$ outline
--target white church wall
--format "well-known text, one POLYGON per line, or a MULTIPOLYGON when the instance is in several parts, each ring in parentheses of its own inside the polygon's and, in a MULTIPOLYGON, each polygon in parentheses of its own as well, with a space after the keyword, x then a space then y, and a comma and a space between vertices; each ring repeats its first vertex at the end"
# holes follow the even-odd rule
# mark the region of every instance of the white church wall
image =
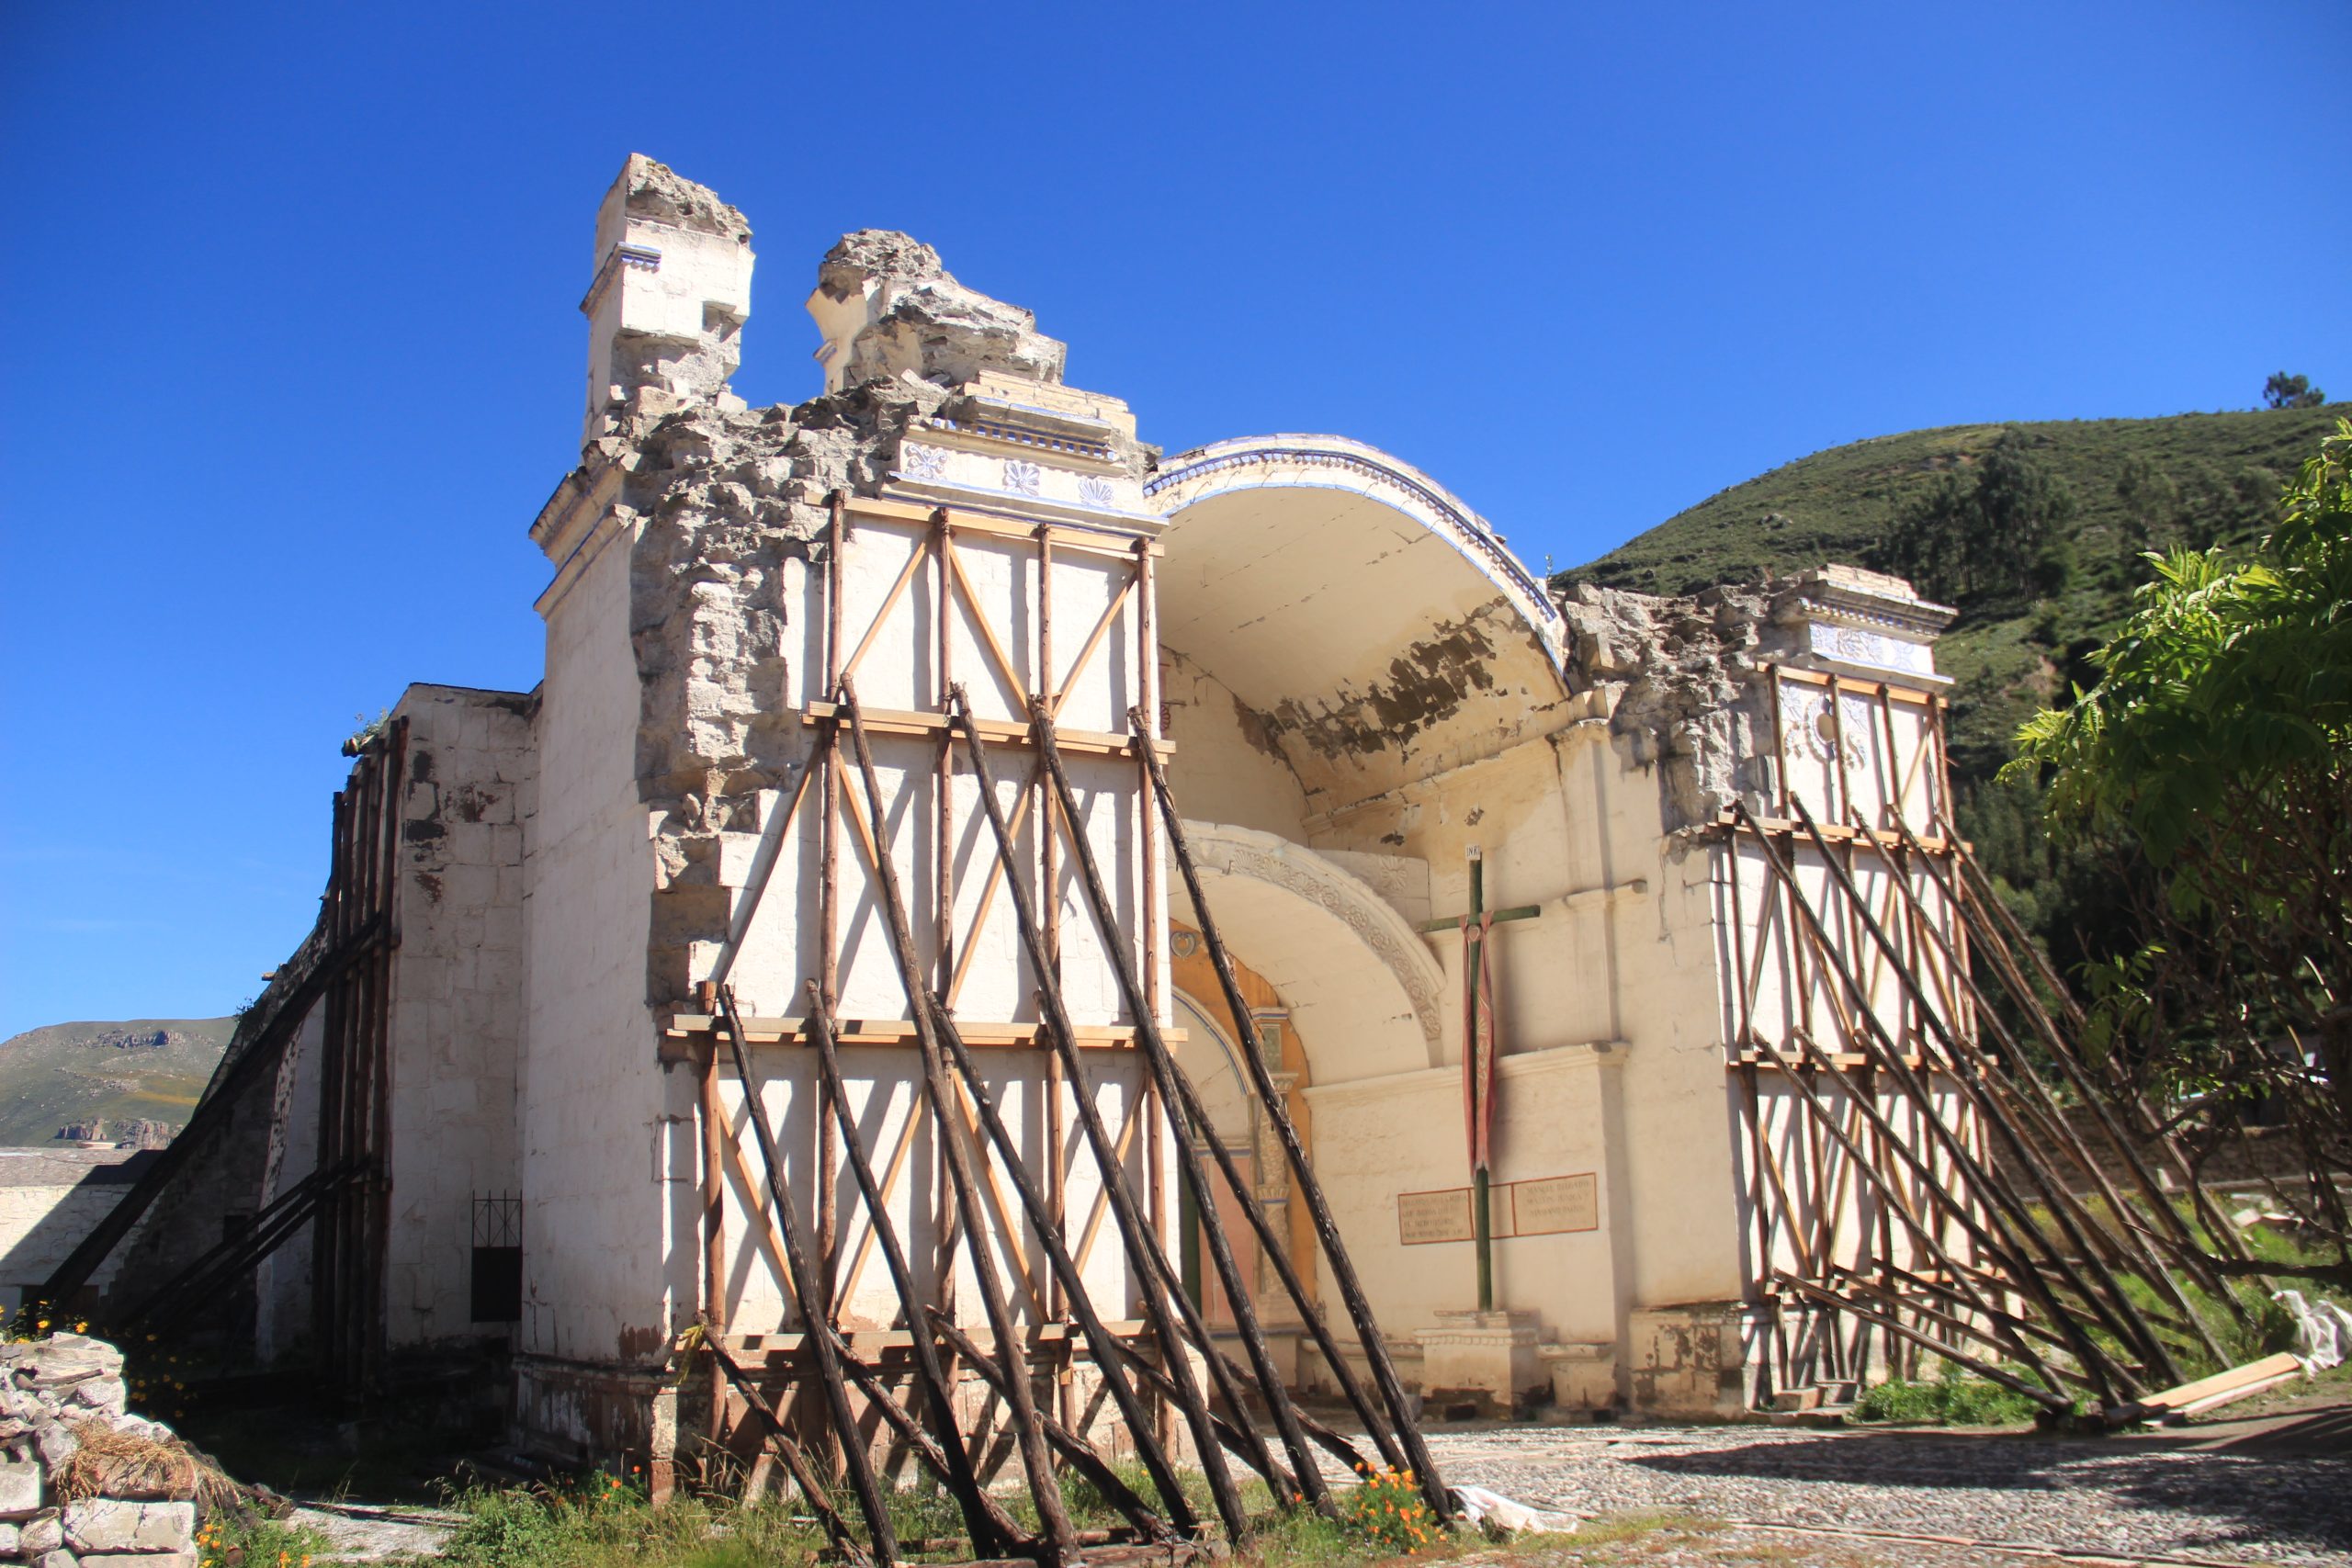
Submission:
POLYGON ((537 760, 529 698, 512 694, 415 684, 395 711, 409 721, 397 909, 401 940, 392 961, 390 1023, 392 1201, 387 1246, 387 1335, 394 1346, 501 1330, 471 1322, 470 1277, 474 1201, 517 1192, 515 1073, 523 1024, 525 837, 536 806, 537 760))
MULTIPOLYGON (((1469 845, 1480 847, 1487 910, 1534 905, 1541 915, 1493 928, 1504 1084, 1498 1100, 1497 1180, 1592 1176, 1597 1228, 1570 1237, 1509 1237, 1497 1241, 1497 1305, 1537 1313, 1547 1337, 1614 1339, 1633 1307, 1723 1300, 1740 1294, 1739 1249, 1705 854, 1665 839, 1655 775, 1630 765, 1602 723, 1572 723, 1561 731, 1417 785, 1383 808, 1347 813, 1330 830, 1427 858, 1435 912, 1458 915, 1467 908, 1469 845)), ((1467 1156, 1459 1115, 1430 1115, 1435 1102, 1460 1105, 1462 942, 1450 931, 1429 942, 1443 971, 1443 1067, 1363 1082, 1332 1094, 1315 1089, 1317 1159, 1335 1161, 1355 1214, 1344 1224, 1351 1248, 1409 1302, 1390 1331, 1420 1325, 1433 1312, 1475 1304, 1471 1286, 1426 1266, 1451 1244, 1408 1247, 1397 1239, 1396 1193, 1467 1184, 1467 1156)))
MULTIPOLYGON (((1400 1199, 1468 1185, 1459 1065, 1307 1088, 1315 1120, 1316 1168, 1385 1330, 1393 1337, 1430 1326, 1441 1313, 1476 1305, 1475 1254, 1468 1239, 1408 1243, 1401 1229, 1400 1199)), ((1507 1236, 1494 1243, 1497 1306, 1536 1313, 1546 1339, 1613 1339, 1619 1314, 1612 1216, 1623 1207, 1609 1164, 1611 1079, 1623 1072, 1623 1051, 1569 1045, 1504 1057, 1498 1066, 1501 1085, 1494 1179, 1498 1184, 1591 1174, 1599 1223, 1589 1231, 1507 1236)))
MULTIPOLYGON (((676 1117, 692 1113, 691 1086, 670 1085, 655 1064, 656 1032, 644 998, 654 868, 634 772, 641 687, 631 646, 626 523, 562 575, 543 604, 549 628, 540 720, 540 791, 531 833, 526 924, 531 976, 525 1048, 521 1166, 525 1196, 524 1324, 517 1348, 533 1355, 600 1363, 638 1361, 666 1339, 664 1261, 673 1249, 677 1206, 664 1181, 676 1117)), ((562 1411, 541 1412, 540 1426, 560 1426, 562 1411)))
POLYGON ((1278 742, 1268 733, 1263 717, 1242 704, 1227 686, 1182 652, 1163 649, 1161 662, 1162 692, 1170 735, 1182 761, 1171 771, 1170 786, 1185 817, 1195 820, 1224 823, 1274 833, 1296 842, 1307 841, 1306 793, 1278 742))

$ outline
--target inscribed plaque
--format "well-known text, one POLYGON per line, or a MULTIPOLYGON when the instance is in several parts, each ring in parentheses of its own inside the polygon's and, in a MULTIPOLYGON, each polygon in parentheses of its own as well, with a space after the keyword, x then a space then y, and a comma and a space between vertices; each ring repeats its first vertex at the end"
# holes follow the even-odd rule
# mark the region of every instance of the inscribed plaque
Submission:
POLYGON ((1408 1246, 1470 1240, 1474 1234, 1469 1188, 1402 1193, 1396 1198, 1401 1245, 1408 1246))
POLYGON ((1511 1183, 1512 1233, 1521 1236, 1597 1230, 1598 1226, 1597 1177, 1593 1172, 1549 1179, 1511 1183))

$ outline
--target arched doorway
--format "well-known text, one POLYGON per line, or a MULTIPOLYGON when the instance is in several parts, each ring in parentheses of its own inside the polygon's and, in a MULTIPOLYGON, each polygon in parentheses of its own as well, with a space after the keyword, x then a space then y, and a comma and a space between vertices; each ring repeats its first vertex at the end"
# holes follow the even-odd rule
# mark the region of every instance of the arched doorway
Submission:
MULTIPOLYGON (((1170 929, 1172 998, 1186 1036, 1176 1055, 1202 1099, 1215 1134, 1254 1190, 1249 1198, 1266 1214, 1312 1297, 1316 1290, 1315 1250, 1310 1223, 1291 1201, 1291 1173, 1238 1059, 1242 1037, 1198 931, 1178 920, 1170 929)), ((1306 1053, 1281 993, 1257 972, 1236 961, 1237 980, 1266 1063, 1292 1119, 1311 1150, 1313 1132, 1303 1090, 1308 1082, 1306 1053)), ((1270 1335, 1298 1324, 1298 1314, 1261 1250, 1238 1197, 1213 1169, 1206 1174, 1238 1271, 1270 1335)), ((1202 1218, 1181 1183, 1180 1240, 1184 1287, 1214 1331, 1230 1331, 1235 1322, 1234 1311, 1202 1245, 1202 1218)))

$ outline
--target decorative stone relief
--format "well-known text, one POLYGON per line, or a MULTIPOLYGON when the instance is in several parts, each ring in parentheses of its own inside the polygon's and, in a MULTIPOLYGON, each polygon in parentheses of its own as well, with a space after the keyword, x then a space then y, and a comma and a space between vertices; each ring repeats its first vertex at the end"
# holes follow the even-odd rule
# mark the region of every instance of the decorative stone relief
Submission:
POLYGON ((1833 720, 1826 695, 1795 692, 1783 697, 1788 736, 1808 754, 1824 762, 1838 761, 1841 750, 1844 767, 1860 766, 1868 754, 1864 743, 1876 718, 1869 700, 1855 694, 1842 694, 1837 717, 1833 720))
POLYGON ((1857 626, 1814 622, 1807 626, 1809 646, 1815 654, 1845 662, 1917 674, 1935 674, 1930 649, 1925 645, 1901 639, 1857 626))

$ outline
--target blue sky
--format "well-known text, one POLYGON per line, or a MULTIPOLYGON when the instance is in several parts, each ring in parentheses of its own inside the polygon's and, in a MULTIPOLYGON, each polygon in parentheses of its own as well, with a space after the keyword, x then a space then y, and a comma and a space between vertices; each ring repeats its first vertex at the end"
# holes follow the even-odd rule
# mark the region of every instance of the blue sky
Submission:
POLYGON ((2245 408, 2281 367, 2352 395, 2352 115, 2342 89, 2352 14, 2341 2, 1892 6, 1357 6, 60 5, 0 7, 0 140, 18 180, 0 265, 10 329, 1 338, 0 1035, 60 1019, 213 1015, 237 1005, 305 931, 316 906, 340 739, 415 679, 527 689, 542 660, 532 601, 547 572, 524 528, 575 456, 593 206, 628 151, 654 154, 745 209, 762 258, 738 390, 758 404, 817 390, 803 297, 820 254, 846 228, 902 227, 933 243, 968 284, 1028 306, 1070 347, 1071 379, 1125 397, 1169 449, 1275 429, 1353 434, 1423 466, 1493 519, 1532 565, 1579 563, 1723 487, 1826 446, 1936 423, 2245 408))

